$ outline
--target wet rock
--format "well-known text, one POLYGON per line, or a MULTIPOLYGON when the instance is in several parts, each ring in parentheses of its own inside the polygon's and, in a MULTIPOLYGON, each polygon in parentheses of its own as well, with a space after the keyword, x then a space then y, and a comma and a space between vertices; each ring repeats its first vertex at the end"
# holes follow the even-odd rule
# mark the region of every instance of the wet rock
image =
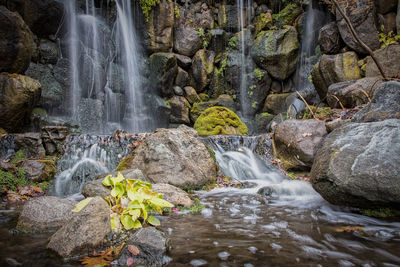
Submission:
POLYGON ((204 144, 199 140, 196 131, 188 127, 182 125, 175 129, 159 129, 154 133, 146 138, 133 152, 133 158, 127 169, 139 168, 152 183, 168 183, 180 187, 198 187, 212 180, 216 174, 216 167, 215 163, 204 144))
POLYGON ((39 101, 41 93, 40 84, 38 81, 26 76, 16 74, 0 73, 0 127, 1 127, 10 132, 19 130, 30 116, 32 110, 39 101))
POLYGON ((82 189, 82 193, 86 198, 88 197, 92 197, 99 196, 103 198, 105 198, 111 195, 111 188, 106 187, 102 184, 102 180, 104 179, 95 179, 95 180, 87 182, 83 187, 82 189))
POLYGON ((163 266, 163 257, 167 250, 168 246, 169 239, 164 234, 153 227, 148 227, 139 229, 126 243, 124 248, 121 252, 121 255, 119 260, 119 264, 125 266, 128 258, 132 257, 134 261, 134 264, 149 266, 163 266), (129 252, 128 247, 130 245, 135 245, 139 250, 139 254, 134 256, 129 252))
POLYGON ((201 102, 201 100, 196 91, 193 87, 189 86, 185 86, 187 87, 184 87, 184 94, 186 98, 192 106, 194 102, 195 103, 201 102))
POLYGON ((275 24, 281 27, 285 25, 294 25, 295 21, 302 12, 303 12, 301 8, 297 3, 293 2, 294 3, 289 3, 285 8, 280 11, 274 19, 275 24))
MULTIPOLYGON (((391 44, 384 48, 374 51, 375 56, 379 62, 382 66, 384 72, 387 77, 394 77, 400 73, 400 44, 391 44)), ((381 76, 380 72, 371 57, 367 57, 366 76, 367 77, 381 76)))
POLYGON ((191 73, 194 79, 194 86, 197 92, 201 92, 204 91, 205 87, 209 84, 211 79, 211 75, 213 74, 214 66, 215 53, 213 51, 209 51, 204 49, 200 49, 202 50, 197 51, 194 57, 192 62, 191 73))
POLYGON ((79 68, 80 72, 79 79, 79 84, 82 89, 83 97, 101 99, 101 95, 104 95, 104 88, 106 84, 107 80, 106 65, 106 60, 104 56, 100 53, 93 49, 87 48, 85 52, 79 59, 79 68))
POLYGON ((58 60, 53 70, 53 73, 54 77, 57 81, 62 87, 64 92, 69 92, 70 87, 71 83, 72 71, 71 73, 70 63, 68 59, 63 58, 58 60))
POLYGON ((192 63, 192 59, 189 57, 183 55, 175 54, 175 58, 176 56, 178 66, 186 70, 188 70, 190 67, 192 63))
POLYGON ((282 162, 282 166, 286 169, 295 169, 302 170, 311 168, 316 153, 324 138, 327 133, 324 122, 317 120, 294 120, 290 119, 283 122, 277 126, 273 137, 274 153, 282 162))
POLYGON ((280 80, 286 80, 294 71, 298 61, 298 55, 299 43, 296 29, 292 27, 287 27, 280 30, 271 30, 260 33, 258 38, 256 39, 252 48, 251 49, 251 55, 256 64, 267 71, 274 78, 280 80))
POLYGON ((105 112, 103 103, 101 100, 88 98, 82 98, 78 106, 78 120, 80 124, 83 131, 88 132, 102 132, 103 123, 104 123, 105 112))
POLYGON ((25 171, 26 175, 27 176, 25 177, 34 182, 37 182, 48 181, 53 178, 56 173, 56 169, 55 162, 51 160, 27 160, 22 163, 21 168, 25 171))
POLYGON ((368 97, 372 95, 375 89, 379 86, 382 81, 379 77, 374 77, 370 78, 365 78, 353 81, 343 82, 330 85, 328 89, 328 94, 327 99, 328 105, 332 108, 341 108, 341 107, 337 99, 333 97, 333 95, 337 97, 342 105, 347 108, 353 108, 360 105, 368 103, 369 101, 368 97))
POLYGON ((256 114, 254 121, 255 121, 255 126, 254 133, 256 134, 260 134, 265 133, 268 131, 268 127, 269 123, 273 120, 274 116, 271 114, 265 112, 263 113, 256 114))
POLYGON ((174 96, 170 101, 171 110, 170 121, 171 123, 182 124, 189 124, 190 122, 189 114, 190 106, 189 102, 187 101, 185 97, 181 96, 174 96))
POLYGON ((400 119, 400 82, 393 82, 389 82, 381 83, 380 85, 374 92, 371 103, 369 103, 362 109, 354 115, 352 121, 357 122, 369 122, 380 121, 388 119, 400 119))
POLYGON ((319 32, 318 40, 319 46, 320 44, 321 53, 326 54, 335 54, 337 53, 343 48, 344 44, 341 38, 336 22, 330 22, 321 28, 319 32))
POLYGON ((36 64, 32 62, 29 67, 24 74, 35 79, 39 81, 41 85, 41 89, 42 91, 40 101, 40 105, 45 108, 50 110, 53 108, 58 108, 62 105, 63 101, 63 89, 54 77, 51 70, 48 66, 40 64, 36 64))
POLYGON ((148 22, 146 23, 145 38, 145 42, 147 49, 154 53, 161 52, 171 52, 173 45, 173 36, 174 14, 174 3, 166 0, 162 0, 158 5, 151 9, 148 22))
POLYGON ((152 186, 152 191, 160 193, 164 194, 163 195, 163 199, 175 205, 179 205, 183 206, 188 207, 193 205, 193 202, 190 197, 188 193, 181 189, 176 187, 169 184, 161 183, 157 183, 152 186))
POLYGON ((183 96, 184 94, 182 88, 179 86, 174 86, 173 89, 175 95, 179 96, 183 96))
POLYGON ((66 224, 72 217, 73 213, 72 211, 76 203, 75 201, 51 196, 45 196, 41 197, 35 198, 27 202, 24 206, 21 214, 18 221, 18 227, 26 231, 37 231, 54 230, 59 228, 66 224))
POLYGON ((289 103, 288 105, 287 98, 292 94, 290 93, 287 93, 283 94, 272 94, 268 95, 265 101, 263 109, 263 112, 268 112, 274 114, 278 114, 282 112, 286 112, 288 108, 289 103))
POLYGON ((33 32, 40 37, 48 37, 49 35, 56 34, 63 16, 64 11, 63 4, 56 0, 31 0, 29 1, 18 0, 14 1, 7 1, 6 7, 13 11, 17 11, 23 18, 26 23, 33 32))
POLYGON ((41 39, 38 47, 39 53, 39 58, 40 63, 45 64, 56 64, 58 59, 58 49, 57 44, 46 39, 41 39))
POLYGON ((178 71, 175 80, 175 85, 180 86, 178 87, 184 88, 186 86, 190 85, 190 78, 188 73, 182 69, 183 68, 178 67, 178 71))
POLYGON ((318 94, 321 99, 325 98, 328 91, 328 87, 332 84, 340 82, 355 80, 361 78, 361 71, 357 63, 358 59, 356 53, 352 52, 347 52, 340 54, 332 55, 328 55, 322 56, 320 60, 314 67, 311 73, 312 77, 312 81, 318 94))
POLYGON ((383 27, 383 31, 386 35, 387 34, 391 32, 396 33, 396 13, 392 12, 384 15, 378 14, 379 28, 383 27))
POLYGON ((237 18, 243 18, 244 23, 243 27, 245 28, 247 25, 247 16, 248 14, 245 9, 241 10, 241 15, 236 5, 225 5, 223 4, 219 6, 218 13, 218 25, 223 29, 226 31, 230 31, 233 32, 238 31, 236 30, 240 28, 240 20, 237 18))
POLYGON ((14 141, 19 150, 23 151, 26 157, 31 158, 44 158, 45 154, 45 149, 44 149, 40 133, 25 133, 23 134, 15 134, 14 137, 14 141))
POLYGON ((194 55, 196 51, 202 48, 202 40, 196 28, 188 21, 183 20, 176 23, 174 30, 174 50, 178 53, 190 57, 194 55))
POLYGON ((311 172, 311 182, 315 190, 321 194, 325 199, 334 204, 372 209, 379 208, 398 207, 400 203, 400 164, 400 134, 400 120, 391 119, 386 121, 367 123, 350 123, 335 130, 328 135, 316 156, 311 172))
MULTIPOLYGON (((375 8, 373 0, 356 0, 346 5, 340 4, 343 11, 345 11, 351 22, 356 32, 361 40, 374 51, 380 47, 378 31, 375 18, 376 14, 375 8)), ((339 31, 343 40, 350 48, 358 53, 365 54, 368 52, 363 48, 354 40, 348 27, 344 19, 336 9, 336 19, 339 31)))
POLYGON ((103 248, 107 243, 106 238, 111 231, 110 216, 110 209, 106 201, 100 197, 96 197, 91 200, 87 206, 77 213, 51 237, 47 247, 55 252, 62 257, 67 258, 78 255, 85 255, 94 249, 103 248))
POLYGON ((151 55, 149 59, 150 63, 150 80, 152 84, 153 88, 155 88, 156 92, 160 92, 164 96, 169 97, 173 96, 173 91, 172 87, 176 76, 178 71, 177 60, 174 53, 156 53, 151 55))
POLYGON ((36 49, 36 45, 34 41, 34 36, 29 28, 18 13, 12 12, 3 6, 0 6, 0 59, 1 57, 0 66, 0 72, 23 73, 28 67, 32 57, 36 49))
POLYGON ((254 21, 255 27, 255 34, 257 34, 261 31, 263 30, 267 30, 272 27, 273 23, 272 17, 271 13, 262 13, 256 17, 255 18, 255 23, 254 21))
POLYGON ((120 65, 115 63, 110 63, 110 68, 111 76, 109 81, 107 82, 109 83, 108 85, 113 92, 115 93, 119 93, 124 92, 125 87, 124 78, 125 69, 120 65))
POLYGON ((398 0, 374 0, 377 12, 381 14, 386 14, 392 11, 396 12, 396 8, 398 3, 398 0))
POLYGON ((42 129, 41 136, 42 142, 46 152, 46 155, 55 156, 55 155, 63 153, 63 148, 64 142, 66 138, 69 133, 69 131, 68 127, 62 126, 44 126, 42 129))
POLYGON ((210 32, 210 43, 208 49, 213 51, 217 54, 218 54, 224 51, 226 42, 227 40, 227 36, 226 32, 222 29, 211 29, 210 32))

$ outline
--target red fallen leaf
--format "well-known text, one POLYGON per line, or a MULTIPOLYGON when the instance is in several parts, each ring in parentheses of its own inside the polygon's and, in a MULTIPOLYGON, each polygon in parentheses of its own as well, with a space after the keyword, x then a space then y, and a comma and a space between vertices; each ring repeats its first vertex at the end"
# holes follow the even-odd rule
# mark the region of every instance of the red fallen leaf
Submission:
POLYGON ((131 266, 132 265, 134 261, 132 257, 129 257, 126 262, 127 267, 128 266, 131 266))
POLYGON ((128 250, 132 255, 136 256, 138 255, 140 251, 139 250, 136 246, 132 245, 128 245, 128 250))
POLYGON ((43 191, 40 187, 36 186, 32 186, 34 185, 30 186, 34 191, 38 193, 42 193, 43 191))

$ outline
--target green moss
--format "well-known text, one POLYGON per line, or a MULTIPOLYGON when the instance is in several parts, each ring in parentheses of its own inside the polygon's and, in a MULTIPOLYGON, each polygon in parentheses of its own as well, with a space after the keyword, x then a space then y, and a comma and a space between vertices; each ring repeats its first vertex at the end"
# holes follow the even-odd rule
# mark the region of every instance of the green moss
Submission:
POLYGON ((201 135, 219 135, 221 134, 226 135, 230 134, 235 135, 241 135, 249 133, 247 127, 234 112, 224 107, 220 106, 216 106, 207 109, 203 112, 201 114, 194 124, 194 129, 201 135))
POLYGON ((202 102, 203 101, 208 101, 210 99, 209 95, 208 95, 204 93, 200 93, 199 96, 202 102))
POLYGON ((236 43, 238 39, 238 38, 237 36, 233 36, 232 39, 231 37, 228 43, 229 47, 234 48, 236 48, 236 43))
POLYGON ((281 27, 285 25, 294 25, 295 22, 297 18, 302 12, 302 11, 298 3, 294 2, 289 4, 282 10, 277 14, 273 14, 272 16, 273 20, 277 25, 281 27))
MULTIPOLYGON (((325 118, 329 116, 331 112, 331 108, 329 107, 318 107, 318 109, 317 110, 315 106, 310 106, 310 107, 313 111, 316 117, 316 118, 321 119, 325 118)), ((302 117, 302 119, 313 119, 313 117, 309 109, 307 108, 306 108, 302 117)))
POLYGON ((46 180, 49 179, 53 178, 56 173, 57 172, 56 167, 55 161, 49 159, 45 159, 43 160, 36 160, 39 162, 45 165, 45 167, 43 171, 43 176, 46 180))
POLYGON ((28 185, 28 182, 25 176, 25 171, 21 168, 17 168, 17 170, 15 174, 6 171, 0 170, 0 195, 2 195, 6 193, 5 188, 9 190, 16 191, 18 186, 22 186, 23 187, 28 185))
POLYGON ((15 164, 26 159, 26 156, 24 151, 22 150, 18 150, 15 154, 12 160, 11 161, 12 164, 15 164))
POLYGON ((134 157, 133 154, 130 154, 128 155, 122 159, 118 166, 117 165, 116 171, 121 171, 129 169, 129 166, 134 157))
POLYGON ((252 108, 255 109, 257 108, 258 102, 256 101, 252 103, 252 108))
POLYGON ((259 69, 260 68, 256 68, 255 67, 254 72, 258 80, 262 80, 264 76, 265 72, 259 69))
POLYGON ((153 7, 154 7, 160 3, 160 0, 139 0, 139 3, 140 5, 146 21, 149 21, 150 13, 153 7))
POLYGON ((387 218, 400 216, 400 211, 389 208, 382 208, 380 209, 362 209, 360 210, 361 214, 365 215, 366 216, 381 218, 387 218))
POLYGON ((258 114, 263 117, 269 117, 273 116, 273 115, 267 112, 263 112, 263 113, 258 114))
POLYGON ((188 210, 193 213, 196 214, 202 213, 200 212, 205 208, 204 205, 203 206, 198 198, 196 198, 193 200, 194 204, 192 206, 183 208, 183 210, 188 210))

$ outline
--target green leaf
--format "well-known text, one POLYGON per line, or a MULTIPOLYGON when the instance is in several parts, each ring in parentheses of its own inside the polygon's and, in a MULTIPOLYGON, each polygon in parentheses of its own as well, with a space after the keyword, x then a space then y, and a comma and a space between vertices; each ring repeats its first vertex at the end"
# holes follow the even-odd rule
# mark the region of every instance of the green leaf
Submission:
POLYGON ((142 226, 142 225, 139 220, 137 220, 134 222, 133 229, 141 228, 142 226))
POLYGON ((160 198, 153 198, 149 200, 150 203, 157 206, 161 208, 166 207, 174 207, 174 205, 165 200, 164 200, 160 198))
POLYGON ((119 232, 120 228, 120 220, 119 216, 115 216, 110 218, 111 225, 111 229, 116 232, 119 232))
POLYGON ((159 219, 153 216, 149 216, 147 222, 148 220, 148 223, 154 226, 160 226, 160 222, 159 219))
POLYGON ((103 185, 109 187, 107 186, 112 186, 111 175, 108 175, 103 179, 102 183, 103 185))
POLYGON ((73 210, 74 212, 78 212, 84 208, 93 198, 94 197, 89 197, 85 199, 76 204, 73 210))
POLYGON ((140 204, 142 212, 143 219, 146 220, 148 216, 147 210, 145 206, 142 204, 140 204))
POLYGON ((140 216, 141 212, 141 210, 140 209, 136 209, 134 210, 130 210, 129 213, 131 216, 133 221, 137 220, 140 216))
POLYGON ((141 208, 140 204, 138 200, 133 200, 128 204, 127 209, 139 209, 141 208))
POLYGON ((119 198, 124 195, 125 191, 125 188, 123 184, 119 183, 118 184, 117 183, 113 189, 112 188, 111 195, 114 197, 118 199, 119 198))
POLYGON ((135 224, 134 225, 134 221, 133 221, 131 216, 129 215, 122 215, 121 218, 121 222, 126 230, 129 230, 133 228, 135 224))

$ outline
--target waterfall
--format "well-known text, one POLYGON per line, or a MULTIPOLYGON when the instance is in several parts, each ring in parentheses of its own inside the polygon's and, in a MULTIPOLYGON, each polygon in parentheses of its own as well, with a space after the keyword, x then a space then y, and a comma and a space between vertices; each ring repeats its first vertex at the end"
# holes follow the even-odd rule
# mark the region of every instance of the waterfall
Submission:
POLYGON ((104 1, 87 0, 83 2, 72 0, 64 0, 66 11, 66 33, 62 41, 64 49, 64 55, 69 61, 70 71, 69 90, 66 94, 65 107, 66 113, 79 122, 84 132, 94 132, 98 133, 111 132, 119 128, 123 128, 131 132, 149 131, 155 128, 153 114, 145 98, 152 95, 145 89, 141 70, 143 66, 135 28, 135 20, 137 16, 134 4, 129 0, 118 0, 105 6, 104 1), (114 19, 113 14, 114 10, 116 15, 114 19), (84 10, 81 8, 84 2, 84 10))

